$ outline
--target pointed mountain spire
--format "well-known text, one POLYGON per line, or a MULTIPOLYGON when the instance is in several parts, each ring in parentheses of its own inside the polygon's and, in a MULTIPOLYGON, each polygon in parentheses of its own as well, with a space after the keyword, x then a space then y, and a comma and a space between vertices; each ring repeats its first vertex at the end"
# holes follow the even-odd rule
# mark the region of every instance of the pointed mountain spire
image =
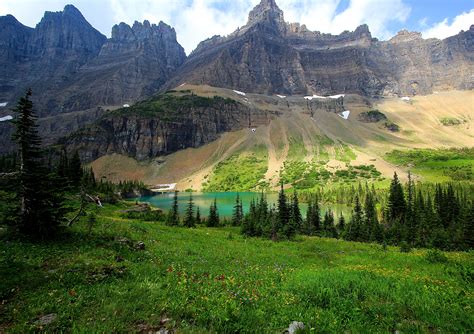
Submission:
POLYGON ((284 26, 285 23, 283 11, 279 8, 275 1, 276 0, 263 0, 249 13, 249 17, 247 25, 250 25, 259 22, 263 20, 270 19, 276 22, 280 25, 284 26))

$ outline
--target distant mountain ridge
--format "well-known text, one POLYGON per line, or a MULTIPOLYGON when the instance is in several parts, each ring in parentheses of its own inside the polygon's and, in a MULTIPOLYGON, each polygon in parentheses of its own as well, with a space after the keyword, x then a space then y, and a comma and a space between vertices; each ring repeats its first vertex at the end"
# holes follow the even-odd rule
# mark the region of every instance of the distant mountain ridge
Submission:
MULTIPOLYGON (((121 23, 112 27, 112 36, 108 39, 89 24, 77 8, 68 4, 62 12, 46 12, 40 23, 33 29, 23 25, 10 15, 0 17, 0 103, 8 102, 11 106, 29 86, 33 89, 35 106, 40 118, 40 131, 48 144, 57 139, 95 121, 109 109, 113 110, 127 104, 132 104, 184 84, 207 85, 260 94, 313 95, 357 94, 366 97, 424 95, 437 90, 474 88, 474 27, 444 40, 422 39, 421 34, 403 31, 388 41, 380 41, 373 38, 367 25, 362 25, 354 31, 333 35, 310 31, 303 25, 285 22, 283 13, 274 0, 263 0, 250 12, 247 24, 226 37, 216 36, 204 41, 187 57, 177 38, 174 28, 162 22, 157 25, 136 22, 131 26, 121 23)), ((7 140, 13 127, 5 122, 0 122, 0 138, 7 140)), ((0 117, 9 114, 8 109, 0 106, 0 117)), ((7 144, 0 151, 9 150, 7 144)))
POLYGON ((179 69, 177 73, 165 87, 170 88, 184 82, 236 89, 251 92, 273 94, 317 94, 324 95, 346 93, 354 93, 371 97, 383 95, 406 95, 427 94, 439 89, 472 89, 474 85, 472 75, 474 68, 474 25, 467 31, 441 41, 436 39, 422 40, 421 34, 403 31, 389 41, 379 41, 372 37, 367 25, 360 26, 353 32, 344 32, 338 36, 309 31, 306 26, 295 23, 285 23, 282 11, 278 7, 274 0, 263 0, 250 12, 247 24, 226 37, 216 36, 202 42, 179 69))
POLYGON ((0 18, 0 79, 0 101, 13 101, 28 87, 32 87, 40 116, 48 116, 66 112, 87 110, 102 105, 119 105, 133 102, 151 95, 169 78, 171 73, 184 62, 186 56, 184 50, 177 41, 174 29, 162 22, 158 25, 152 25, 147 21, 141 24, 137 22, 131 27, 124 23, 112 27, 112 37, 108 39, 90 25, 75 6, 67 5, 62 12, 46 12, 42 20, 34 29, 23 26, 11 14, 0 18))

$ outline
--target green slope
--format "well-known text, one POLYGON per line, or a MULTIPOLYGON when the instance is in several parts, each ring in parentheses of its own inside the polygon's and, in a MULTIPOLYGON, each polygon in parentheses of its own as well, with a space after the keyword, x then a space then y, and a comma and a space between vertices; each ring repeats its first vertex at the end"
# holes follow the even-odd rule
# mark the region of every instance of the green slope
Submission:
POLYGON ((301 238, 294 242, 275 242, 257 239, 243 239, 236 228, 202 228, 190 229, 166 227, 161 223, 149 223, 121 218, 120 210, 125 209, 123 205, 108 206, 97 212, 98 222, 88 237, 85 219, 77 224, 67 239, 61 242, 32 244, 28 242, 14 241, 0 243, 0 291, 2 302, 0 317, 0 332, 23 333, 36 331, 85 333, 98 332, 154 332, 165 326, 180 333, 225 332, 280 333, 293 321, 302 321, 307 327, 307 333, 385 333, 397 331, 404 333, 457 333, 468 332, 474 329, 472 283, 474 260, 470 253, 449 253, 447 263, 432 263, 427 260, 425 249, 402 254, 394 247, 384 251, 380 246, 317 238, 301 238), (58 316, 51 324, 41 326, 34 323, 41 317, 52 313, 58 316), (145 251, 134 248, 138 241, 144 241, 145 251))

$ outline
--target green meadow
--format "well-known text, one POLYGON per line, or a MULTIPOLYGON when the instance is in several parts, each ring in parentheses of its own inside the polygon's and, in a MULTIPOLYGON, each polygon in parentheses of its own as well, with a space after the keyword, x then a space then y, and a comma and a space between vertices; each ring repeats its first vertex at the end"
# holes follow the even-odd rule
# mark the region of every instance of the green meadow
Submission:
POLYGON ((166 329, 179 333, 246 333, 282 333, 292 321, 303 321, 306 333, 469 333, 474 329, 473 306, 474 257, 472 253, 443 253, 420 249, 403 254, 399 248, 314 237, 299 237, 295 240, 277 242, 254 238, 244 238, 237 227, 211 228, 199 227, 192 229, 165 226, 163 222, 148 222, 123 218, 121 211, 133 204, 120 203, 93 209, 97 218, 89 232, 89 219, 86 215, 56 241, 31 243, 23 239, 3 240, 0 244, 0 332, 22 333, 35 332, 109 333, 130 332, 155 332, 166 329), (37 319, 54 313, 52 323, 41 325, 37 319))

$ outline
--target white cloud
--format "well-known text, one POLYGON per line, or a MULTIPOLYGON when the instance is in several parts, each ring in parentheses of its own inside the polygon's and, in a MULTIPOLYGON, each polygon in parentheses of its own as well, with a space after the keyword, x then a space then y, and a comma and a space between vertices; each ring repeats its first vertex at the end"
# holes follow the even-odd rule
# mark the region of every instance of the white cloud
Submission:
MULTIPOLYGON (((176 29, 178 40, 189 54, 199 42, 216 34, 227 35, 246 23, 249 11, 261 0, 102 0, 0 0, 0 15, 11 13, 24 24, 34 26, 41 18, 45 10, 56 11, 60 10, 68 3, 73 3, 96 29, 109 36, 112 25, 123 21, 129 24, 147 19, 152 23, 163 21, 176 29)), ((394 35, 404 24, 409 16, 411 9, 406 0, 349 0, 346 8, 341 11, 339 7, 343 0, 276 0, 281 9, 285 12, 285 21, 304 23, 309 29, 327 33, 338 34, 345 30, 353 30, 363 23, 368 24, 374 37, 381 39, 387 39, 394 35)), ((462 29, 468 29, 470 24, 474 22, 474 11, 457 16, 451 24, 445 20, 425 31, 424 35, 430 37, 442 37, 455 34, 462 29)))
MULTIPOLYGON (((114 23, 125 22, 132 25, 135 20, 140 21, 147 19, 154 24, 163 21, 175 27, 179 41, 188 53, 197 46, 199 42, 216 34, 227 35, 246 23, 249 11, 261 0, 242 0, 238 1, 220 0, 110 0, 98 2, 94 0, 47 0, 43 1, 33 0, 1 0, 0 15, 12 13, 22 22, 33 27, 41 19, 42 13, 46 10, 60 10, 65 4, 72 2, 80 9, 93 26, 106 35, 110 35, 111 27, 114 23)), ((386 29, 386 24, 393 21, 398 22, 404 22, 409 13, 410 9, 402 0, 351 0, 347 9, 340 13, 336 12, 341 0, 277 0, 278 5, 284 10, 286 21, 305 23, 310 30, 317 30, 328 33, 339 33, 345 30, 353 30, 359 25, 365 23, 369 25, 374 36, 381 38, 388 38, 391 32, 386 29)))
POLYGON ((409 16, 411 9, 403 0, 350 0, 348 7, 340 13, 336 12, 341 0, 323 0, 317 1, 305 0, 301 1, 293 0, 280 0, 281 6, 285 11, 285 16, 287 21, 303 23, 311 30, 316 30, 327 33, 338 34, 345 30, 353 30, 362 24, 368 24, 373 36, 382 39, 390 38, 395 33, 386 27, 391 23, 404 23, 409 16), (303 4, 303 10, 294 5, 298 3, 303 4))
POLYGON ((426 38, 437 38, 441 39, 458 34, 462 30, 469 30, 470 26, 474 23, 474 9, 472 9, 468 12, 465 12, 455 17, 450 24, 448 18, 446 18, 442 21, 435 24, 431 27, 422 32, 423 36, 426 38))
MULTIPOLYGON (((143 0, 139 2, 132 0, 108 0, 116 22, 123 21, 130 24, 135 20, 147 19, 151 22, 157 22, 161 20, 175 27, 179 41, 188 53, 197 46, 199 42, 216 34, 225 36, 233 32, 236 28, 245 24, 247 20, 248 13, 260 0, 227 1, 223 0, 178 0, 174 1, 164 0, 143 0)), ((410 7, 404 3, 404 0, 350 0, 349 5, 344 11, 336 13, 341 0, 277 0, 277 4, 284 11, 286 21, 304 23, 309 29, 329 33, 338 34, 345 30, 353 30, 362 24, 367 23, 375 37, 383 39, 391 37, 394 32, 388 30, 386 25, 392 22, 405 22, 410 12, 410 7)))

